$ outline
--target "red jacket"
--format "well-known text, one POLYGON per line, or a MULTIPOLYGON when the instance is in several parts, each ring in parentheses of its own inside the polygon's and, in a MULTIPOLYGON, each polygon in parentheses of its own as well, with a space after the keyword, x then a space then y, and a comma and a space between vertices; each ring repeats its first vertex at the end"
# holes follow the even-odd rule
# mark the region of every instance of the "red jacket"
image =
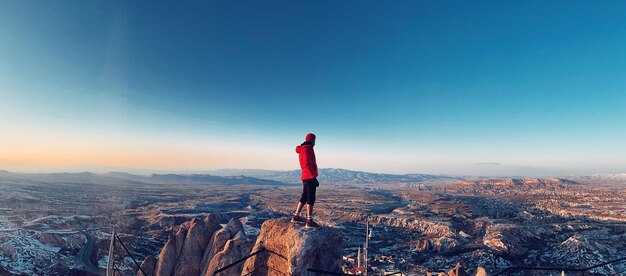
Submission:
POLYGON ((302 172, 301 180, 312 179, 318 177, 318 171, 315 154, 312 145, 298 145, 295 150, 299 155, 299 159, 300 165, 302 172))

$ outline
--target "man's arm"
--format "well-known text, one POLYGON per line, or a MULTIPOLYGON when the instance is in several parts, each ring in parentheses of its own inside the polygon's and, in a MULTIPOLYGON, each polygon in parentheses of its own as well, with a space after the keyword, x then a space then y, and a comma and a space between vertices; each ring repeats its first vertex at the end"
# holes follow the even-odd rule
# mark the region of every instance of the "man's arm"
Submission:
POLYGON ((313 149, 311 148, 310 147, 309 151, 306 156, 306 165, 310 172, 316 175, 318 174, 318 170, 316 161, 316 157, 313 149))

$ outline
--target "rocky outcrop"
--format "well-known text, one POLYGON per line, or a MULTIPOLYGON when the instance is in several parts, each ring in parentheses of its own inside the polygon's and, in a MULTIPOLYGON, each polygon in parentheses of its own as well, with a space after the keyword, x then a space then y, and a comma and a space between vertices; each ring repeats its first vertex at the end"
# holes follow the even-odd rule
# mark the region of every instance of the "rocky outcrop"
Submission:
POLYGON ((333 228, 325 227, 318 229, 305 229, 301 224, 293 224, 284 219, 275 219, 264 222, 259 235, 253 248, 252 253, 265 248, 265 251, 248 259, 244 264, 242 275, 246 275, 254 271, 254 275, 316 275, 307 271, 308 268, 316 268, 331 271, 341 271, 341 265, 344 236, 341 232, 333 228))
MULTIPOLYGON (((219 252, 212 258, 206 271, 205 276, 211 276, 218 269, 234 263, 239 260, 245 257, 249 254, 251 249, 254 244, 254 240, 250 239, 240 230, 232 239, 227 241, 223 248, 223 250, 219 252)), ((239 275, 243 268, 244 263, 242 262, 228 269, 228 273, 223 273, 223 275, 239 275)))
MULTIPOLYGON (((554 257, 558 257, 560 265, 571 267, 589 267, 605 261, 602 256, 615 256, 619 254, 615 249, 603 244, 588 239, 584 236, 580 235, 575 235, 568 238, 555 247, 551 254, 554 257)), ((613 274, 616 272, 610 267, 607 266, 599 268, 593 271, 602 274, 613 274)))
POLYGON ((416 251, 421 252, 419 253, 426 252, 438 252, 442 253, 451 251, 461 246, 461 242, 454 238, 450 237, 439 237, 437 238, 421 238, 417 241, 416 246, 416 251))
POLYGON ((225 227, 221 226, 215 216, 211 215, 203 220, 198 218, 180 225, 176 234, 172 235, 162 249, 157 259, 149 255, 140 266, 149 276, 194 275, 209 276, 219 269, 231 264, 247 256, 252 252, 264 247, 265 251, 223 271, 218 275, 246 275, 254 270, 254 275, 309 275, 306 268, 321 268, 325 270, 340 271, 342 252, 343 236, 339 230, 326 227, 319 229, 304 229, 303 225, 295 225, 286 220, 269 220, 264 223, 257 239, 246 236, 242 223, 236 219, 231 219, 225 227))
POLYGON ((486 233, 483 238, 483 244, 493 253, 499 255, 515 257, 525 256, 527 250, 522 246, 529 237, 526 237, 531 234, 529 233, 522 228, 507 224, 499 224, 495 225, 491 225, 487 227, 486 233))
POLYGON ((205 251, 201 265, 203 268, 201 275, 205 275, 209 265, 214 256, 221 250, 222 250, 226 243, 230 239, 230 235, 228 231, 224 228, 215 232, 211 238, 211 240, 205 251))
POLYGON ((175 275, 195 275, 199 274, 201 269, 200 265, 202 261, 202 257, 210 238, 212 234, 221 227, 214 216, 210 216, 203 220, 198 219, 194 220, 188 231, 184 241, 183 246, 178 256, 175 269, 175 275))
MULTIPOLYGON (((236 219, 231 219, 224 229, 223 228, 215 232, 211 240, 210 245, 206 248, 201 266, 203 269, 200 275, 212 275, 215 271, 240 259, 248 255, 254 243, 254 240, 249 238, 245 235, 244 229, 242 223, 236 219)), ((230 268, 227 275, 238 275, 241 271, 243 264, 242 262, 240 265, 230 268)))
POLYGON ((203 254, 214 232, 221 228, 217 219, 214 215, 209 215, 204 219, 196 218, 192 221, 186 222, 181 225, 175 235, 172 235, 162 249, 159 255, 158 261, 153 260, 155 257, 148 256, 141 265, 146 272, 151 271, 150 275, 168 276, 173 275, 199 275, 203 268, 201 266, 203 254))

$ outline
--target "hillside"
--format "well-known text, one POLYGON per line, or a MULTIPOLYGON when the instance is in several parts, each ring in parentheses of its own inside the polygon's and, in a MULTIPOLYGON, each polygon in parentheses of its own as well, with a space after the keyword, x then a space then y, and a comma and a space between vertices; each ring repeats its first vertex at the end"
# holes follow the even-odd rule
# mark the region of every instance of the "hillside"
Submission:
POLYGON ((285 185, 285 183, 278 181, 238 175, 234 176, 220 176, 205 174, 154 174, 147 176, 130 174, 123 172, 112 172, 104 174, 97 174, 89 172, 69 173, 14 173, 3 171, 0 174, 0 180, 27 181, 35 181, 47 183, 74 183, 105 184, 113 185, 132 184, 208 184, 231 185, 239 184, 252 185, 285 185))
POLYGON ((568 177, 578 182, 591 185, 596 185, 615 186, 622 187, 626 186, 626 173, 619 174, 599 174, 587 176, 576 176, 568 177))

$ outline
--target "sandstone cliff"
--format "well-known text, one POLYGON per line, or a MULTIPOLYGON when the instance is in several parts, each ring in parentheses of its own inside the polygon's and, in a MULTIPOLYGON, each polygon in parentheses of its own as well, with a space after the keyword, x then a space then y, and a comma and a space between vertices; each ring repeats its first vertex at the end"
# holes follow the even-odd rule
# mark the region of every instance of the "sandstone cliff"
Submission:
MULTIPOLYGON (((216 232, 212 238, 210 246, 207 246, 202 263, 203 270, 200 275, 204 275, 208 276, 213 274, 216 270, 233 263, 249 254, 254 242, 255 241, 245 235, 243 226, 239 220, 231 219, 226 227, 216 232)), ((242 263, 231 268, 226 273, 222 273, 219 275, 240 275, 244 263, 242 263)))
POLYGON ((147 256, 141 266, 149 275, 165 276, 176 275, 212 275, 213 271, 209 269, 211 263, 216 263, 214 266, 240 256, 245 256, 253 244, 245 235, 243 231, 243 227, 239 221, 234 219, 230 221, 226 228, 222 228, 217 219, 214 215, 209 215, 204 220, 197 218, 192 221, 186 222, 182 224, 176 234, 171 236, 161 251, 157 260, 152 256, 147 256), (233 249, 235 246, 237 250, 233 249))
POLYGON ((198 218, 181 224, 177 233, 171 236, 161 251, 157 259, 149 255, 140 266, 148 275, 169 276, 173 275, 206 276, 213 275, 215 271, 239 260, 258 250, 265 250, 247 260, 229 268, 217 275, 314 275, 307 272, 308 267, 340 272, 344 236, 336 229, 325 227, 318 229, 304 229, 304 225, 292 224, 287 220, 276 219, 267 221, 263 224, 260 234, 256 240, 245 235, 243 226, 239 220, 233 219, 224 227, 219 224, 215 216, 211 215, 203 220, 198 218))

